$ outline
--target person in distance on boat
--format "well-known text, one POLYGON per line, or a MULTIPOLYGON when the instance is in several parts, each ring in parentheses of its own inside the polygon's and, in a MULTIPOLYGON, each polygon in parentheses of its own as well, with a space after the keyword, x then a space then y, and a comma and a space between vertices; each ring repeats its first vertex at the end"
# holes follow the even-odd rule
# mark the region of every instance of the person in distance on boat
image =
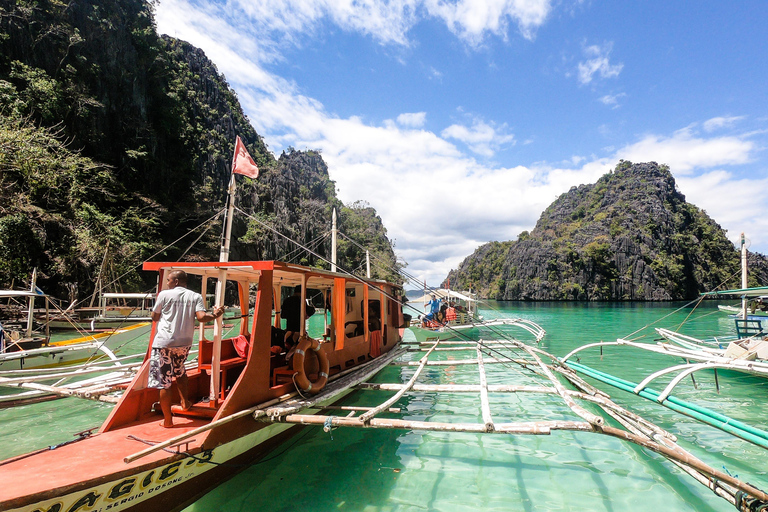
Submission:
POLYGON ((445 323, 447 308, 448 310, 448 305, 444 302, 443 302, 440 307, 437 320, 440 323, 445 323))
POLYGON ((151 314, 152 320, 157 323, 155 336, 153 340, 150 362, 148 387, 160 389, 160 405, 164 418, 161 425, 167 429, 173 426, 171 406, 172 398, 172 386, 175 382, 181 397, 181 405, 184 410, 190 409, 193 404, 188 398, 187 389, 187 378, 184 365, 192 345, 196 319, 204 323, 224 315, 224 306, 215 307, 212 313, 206 313, 201 295, 186 288, 187 274, 180 270, 173 270, 168 273, 166 280, 167 287, 157 295, 155 306, 151 314))
POLYGON ((425 319, 429 320, 433 320, 437 321, 440 309, 441 304, 441 300, 437 298, 435 294, 431 294, 431 300, 424 306, 429 309, 429 313, 425 314, 425 319))
MULTIPOLYGON (((299 285, 295 287, 292 295, 286 298, 281 306, 281 317, 286 320, 285 348, 289 351, 297 343, 301 330, 301 296, 302 286, 299 285)), ((308 318, 315 313, 315 308, 308 303, 305 306, 305 318, 308 318)))

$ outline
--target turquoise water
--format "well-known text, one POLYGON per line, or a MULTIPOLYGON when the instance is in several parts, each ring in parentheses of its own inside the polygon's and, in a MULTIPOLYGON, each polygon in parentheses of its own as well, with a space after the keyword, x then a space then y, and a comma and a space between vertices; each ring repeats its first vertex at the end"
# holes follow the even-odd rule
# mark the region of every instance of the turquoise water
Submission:
MULTIPOLYGON (((651 510, 726 511, 734 508, 662 458, 613 438, 585 433, 557 432, 547 436, 486 435, 352 429, 337 429, 329 434, 310 426, 257 464, 249 467, 189 507, 185 511, 420 511, 503 510, 539 511, 562 510, 651 510)), ((676 328, 691 311, 674 312, 676 304, 607 304, 493 303, 481 313, 486 316, 524 317, 535 321, 549 331, 540 347, 561 357, 579 345, 630 336, 651 342, 658 336, 646 326, 676 328)), ((679 444, 713 467, 727 471, 763 489, 768 489, 764 450, 630 394, 599 384, 613 399, 677 435, 679 444)), ((72 433, 101 423, 111 406, 69 399, 0 411, 0 454, 1 458, 69 439, 72 433)), ((768 380, 719 371, 720 391, 718 395, 711 372, 697 375, 695 389, 689 378, 677 388, 674 395, 764 428, 768 410, 764 400, 768 380)), ((479 401, 473 395, 412 393, 398 403, 404 419, 453 422, 479 420, 479 401)), ((580 356, 583 363, 635 382, 654 370, 678 363, 675 359, 621 347, 607 347, 601 356, 597 348, 580 356)), ((490 395, 495 421, 520 421, 532 419, 575 418, 558 398, 529 395, 490 395)), ((716 312, 714 304, 699 308, 680 331, 695 336, 733 332, 732 321, 716 312)), ((426 369, 420 383, 477 383, 476 367, 453 366, 445 370, 426 369)), ((536 383, 530 375, 498 365, 489 370, 489 382, 536 383)), ((344 401, 349 404, 376 405, 390 395, 383 391, 355 391, 344 401)), ((405 382, 414 370, 391 367, 375 377, 377 382, 405 382)), ((467 355, 443 353, 440 358, 463 358, 467 355)), ((517 337, 526 341, 531 337, 521 332, 517 337)))

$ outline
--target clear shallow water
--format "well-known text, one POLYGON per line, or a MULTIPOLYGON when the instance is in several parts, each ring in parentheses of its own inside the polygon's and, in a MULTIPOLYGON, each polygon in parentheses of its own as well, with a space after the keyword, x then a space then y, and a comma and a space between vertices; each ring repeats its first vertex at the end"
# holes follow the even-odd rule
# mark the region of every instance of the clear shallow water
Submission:
MULTIPOLYGON (((307 428, 259 463, 247 468, 185 510, 191 511, 325 511, 600 510, 659 510, 722 511, 734 509, 661 457, 614 439, 594 434, 561 432, 546 436, 476 435, 352 429, 335 429, 330 435, 317 428, 307 428)), ((540 347, 561 357, 579 345, 626 336, 674 311, 676 304, 597 304, 493 303, 483 316, 525 317, 535 321, 549 331, 540 347)), ((598 384, 618 402, 679 436, 679 444, 715 468, 724 469, 766 490, 765 451, 633 395, 598 384)), ((70 433, 100 424, 111 408, 97 403, 68 399, 0 411, 0 456, 5 457, 72 438, 70 433)), ((717 394, 711 373, 697 376, 698 390, 687 380, 676 389, 675 395, 764 428, 768 410, 765 399, 768 380, 720 371, 721 393, 717 394)), ((471 395, 446 394, 437 399, 432 394, 410 394, 396 405, 404 409, 403 417, 415 420, 476 421, 480 418, 479 401, 471 395)), ((636 382, 651 371, 679 362, 675 359, 623 348, 605 348, 602 357, 596 349, 581 355, 582 363, 636 382)), ((556 397, 490 395, 496 421, 574 417, 556 397)), ((684 326, 681 332, 701 336, 732 331, 732 321, 714 312, 714 304, 695 311, 696 319, 684 326)), ((477 383, 476 369, 456 366, 446 372, 428 369, 421 382, 477 383)), ((349 404, 376 405, 390 395, 379 391, 356 391, 344 401, 349 404)), ((389 368, 375 378, 380 382, 407 381, 413 369, 389 368)), ((653 325, 675 329, 691 311, 686 309, 653 325)), ((494 367, 488 381, 506 382, 508 369, 494 367)), ((645 335, 642 341, 652 341, 657 335, 648 328, 632 337, 645 335)), ((535 381, 521 373, 523 383, 535 381)), ((440 354, 442 358, 466 356, 440 354)))

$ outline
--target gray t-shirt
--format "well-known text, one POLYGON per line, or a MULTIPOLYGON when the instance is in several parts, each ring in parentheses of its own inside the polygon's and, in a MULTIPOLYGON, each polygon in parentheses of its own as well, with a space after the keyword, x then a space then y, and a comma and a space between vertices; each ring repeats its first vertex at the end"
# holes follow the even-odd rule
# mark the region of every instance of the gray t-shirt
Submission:
POLYGON ((205 311, 202 295, 180 286, 174 288, 161 291, 157 296, 156 303, 153 311, 161 315, 157 325, 157 329, 153 343, 153 348, 178 347, 192 346, 195 327, 196 311, 205 311))

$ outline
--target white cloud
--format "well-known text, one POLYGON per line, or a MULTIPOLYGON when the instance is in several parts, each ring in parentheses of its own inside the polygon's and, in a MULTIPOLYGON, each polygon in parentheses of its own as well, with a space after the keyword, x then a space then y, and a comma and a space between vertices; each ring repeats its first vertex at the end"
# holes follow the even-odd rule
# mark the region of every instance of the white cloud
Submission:
POLYGON ((551 0, 459 0, 455 2, 451 2, 440 0, 425 0, 424 5, 429 14, 444 20, 452 32, 464 40, 472 44, 477 44, 481 42, 487 33, 506 37, 510 21, 517 24, 521 34, 527 39, 533 39, 537 28, 543 24, 551 9, 551 0))
POLYGON ((404 127, 408 127, 417 128, 421 127, 425 124, 426 118, 426 112, 420 112, 416 113, 406 113, 400 114, 397 118, 397 123, 404 127))
POLYGON ((742 164, 749 162, 754 149, 754 143, 744 138, 736 136, 727 136, 711 138, 695 137, 689 129, 683 129, 668 137, 653 135, 647 135, 641 140, 617 151, 617 157, 634 162, 654 161, 669 165, 673 172, 683 174, 688 173, 695 169, 706 169, 718 166, 742 164))
POLYGON ((696 176, 684 176, 676 179, 681 192, 686 196, 686 200, 705 210, 707 214, 728 230, 728 237, 734 244, 738 243, 740 233, 744 232, 753 245, 765 246, 768 242, 768 218, 764 214, 765 192, 768 188, 768 178, 740 178, 729 172, 722 170, 716 170, 696 176))
POLYGON ((622 63, 612 65, 609 60, 609 56, 612 50, 612 43, 608 43, 602 46, 592 45, 584 48, 584 55, 588 59, 578 64, 578 79, 580 83, 587 84, 591 82, 596 74, 603 78, 614 78, 618 76, 623 68, 622 63))
POLYGON ((227 2, 206 4, 195 0, 164 0, 156 7, 159 30, 181 38, 185 22, 200 23, 203 19, 193 20, 194 16, 200 14, 214 33, 221 35, 227 32, 215 28, 222 23, 229 24, 231 37, 238 38, 243 44, 258 40, 260 49, 269 51, 255 58, 265 60, 278 57, 280 45, 301 46, 302 39, 306 34, 321 33, 328 23, 347 31, 367 35, 382 44, 409 46, 408 32, 414 25, 427 18, 435 18, 444 22, 454 34, 468 44, 477 46, 489 33, 506 39, 509 25, 515 24, 524 38, 532 39, 538 29, 545 21, 551 9, 551 0, 459 0, 455 2, 440 0, 370 0, 360 1, 342 0, 231 0, 227 2))
POLYGON ((254 24, 253 33, 259 32, 272 38, 281 39, 292 44, 296 44, 295 36, 322 29, 324 21, 328 21, 344 30, 358 32, 372 37, 382 43, 403 45, 407 43, 407 32, 416 21, 417 0, 367 1, 307 0, 260 0, 256 2, 249 0, 231 0, 222 7, 234 15, 241 13, 248 23, 254 24))
MULTIPOLYGON (((384 15, 401 16, 405 24, 391 33, 404 35, 413 3, 392 2, 388 10, 365 3, 342 6, 331 15, 331 2, 267 1, 252 5, 239 4, 244 17, 233 22, 207 3, 203 8, 183 0, 163 0, 157 7, 158 28, 202 48, 237 91, 241 104, 256 128, 274 150, 290 145, 299 148, 321 149, 342 201, 348 204, 361 198, 369 202, 382 218, 401 258, 410 263, 407 270, 434 286, 478 246, 491 240, 512 240, 523 230, 531 230, 543 210, 570 186, 594 182, 621 158, 633 161, 654 161, 670 164, 688 198, 711 213, 729 230, 749 230, 755 243, 768 243, 768 228, 751 207, 760 203, 767 184, 765 177, 756 180, 738 179, 715 168, 749 162, 757 148, 744 134, 710 137, 694 133, 692 126, 670 135, 650 134, 602 158, 576 156, 557 167, 544 165, 505 167, 484 166, 453 142, 464 144, 477 154, 490 156, 502 146, 516 142, 506 125, 475 119, 467 125, 453 124, 438 134, 422 129, 427 119, 424 112, 393 114, 397 120, 374 125, 354 116, 343 118, 328 113, 320 102, 299 92, 297 85, 265 70, 263 64, 280 58, 279 42, 251 37, 249 23, 277 23, 287 32, 305 30, 310 21, 330 16, 349 28, 363 23, 365 15, 374 19, 360 31, 380 30, 379 40, 397 41, 399 36, 389 35, 375 20, 384 15), (291 19, 290 12, 301 11, 302 19, 291 19)), ((622 67, 608 63, 609 49, 596 48, 591 56, 599 61, 588 66, 587 76, 616 76, 622 67)), ((704 129, 716 126, 720 121, 703 122, 704 129)), ((530 4, 548 9, 548 1, 530 4)), ((470 8, 461 1, 454 10, 470 8)), ((433 1, 430 5, 447 9, 444 4, 433 1)))
POLYGON ((718 117, 712 118, 708 120, 703 123, 703 127, 706 132, 711 132, 721 128, 732 126, 734 124, 738 121, 744 119, 744 116, 732 116, 728 117, 718 117))
POLYGON ((442 131, 442 137, 455 139, 465 144, 475 153, 486 157, 490 157, 494 155, 495 151, 505 144, 514 144, 514 135, 501 133, 506 129, 506 125, 502 125, 499 130, 490 124, 486 123, 481 120, 476 119, 471 127, 457 124, 452 125, 442 131))
POLYGON ((619 100, 627 95, 625 93, 621 93, 614 95, 606 95, 600 98, 600 100, 602 103, 615 109, 619 107, 619 100))

